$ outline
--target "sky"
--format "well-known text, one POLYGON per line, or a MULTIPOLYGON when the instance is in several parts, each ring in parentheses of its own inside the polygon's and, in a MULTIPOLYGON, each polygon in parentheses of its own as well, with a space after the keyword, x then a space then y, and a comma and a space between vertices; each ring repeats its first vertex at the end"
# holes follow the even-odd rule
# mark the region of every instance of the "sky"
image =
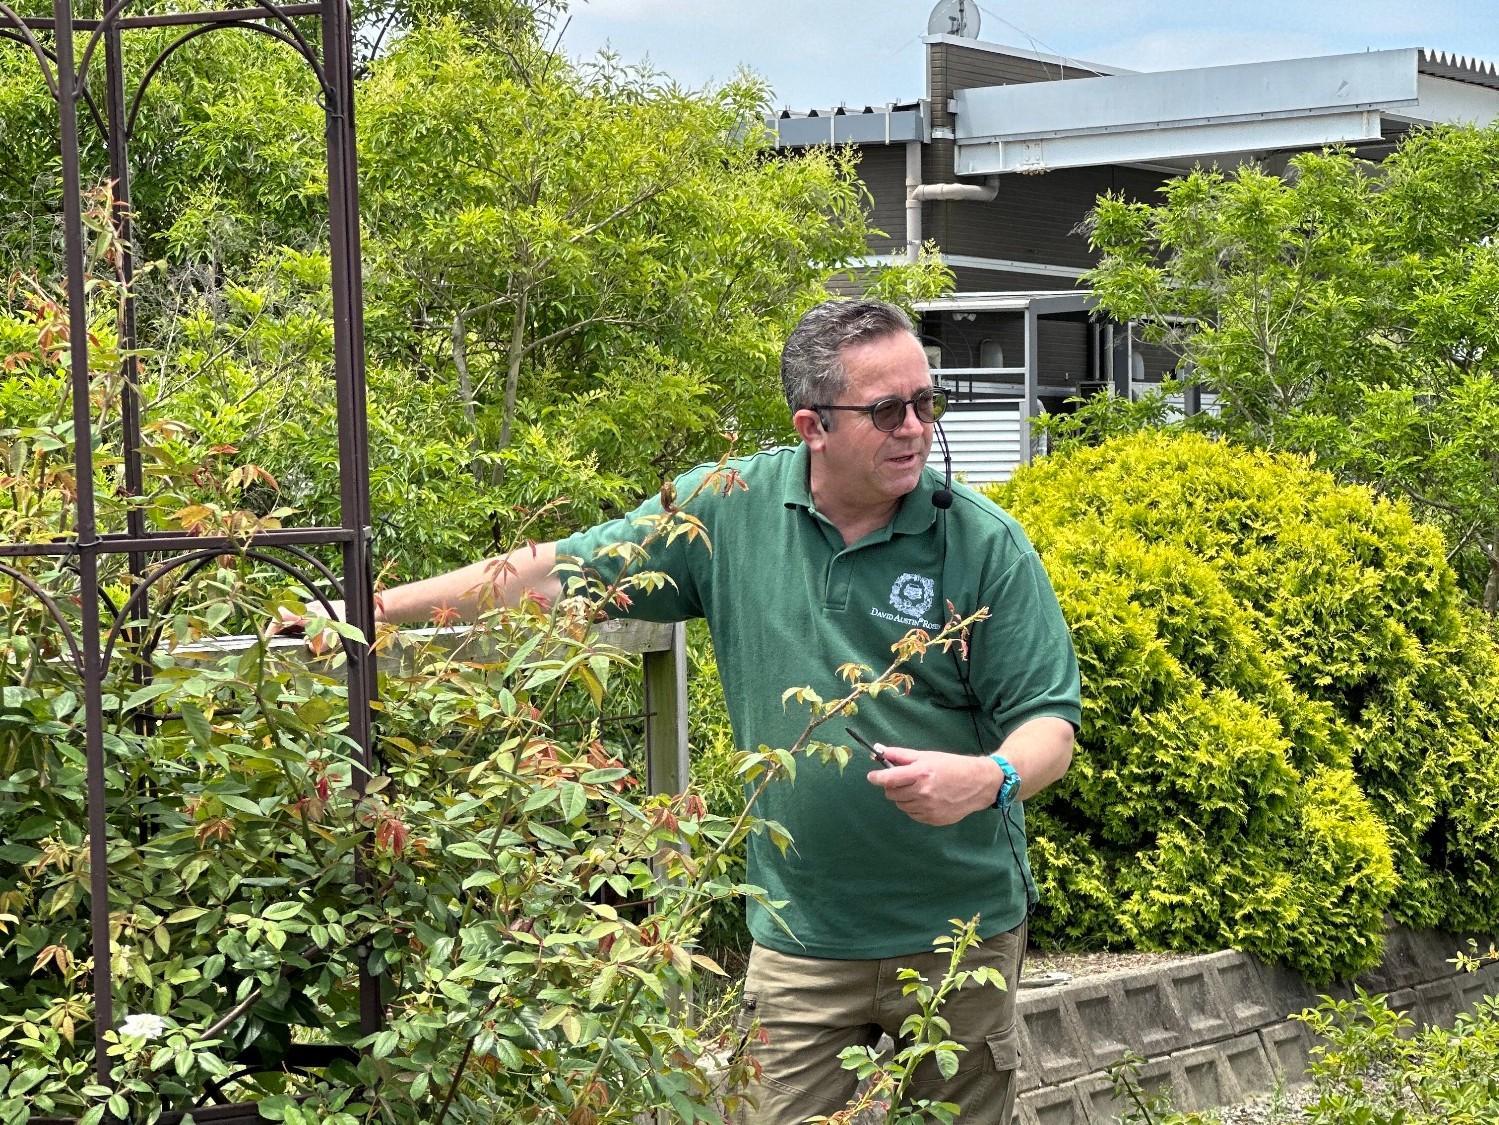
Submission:
MULTIPOLYGON (((933 0, 602 0, 574 0, 562 42, 566 54, 583 58, 607 48, 629 63, 645 62, 691 89, 722 82, 744 65, 771 83, 773 105, 804 109, 915 99, 924 95, 922 38, 933 0)), ((1092 0, 979 0, 982 40, 1136 70, 1156 70, 1402 47, 1426 47, 1499 62, 1499 0, 1092 0)))

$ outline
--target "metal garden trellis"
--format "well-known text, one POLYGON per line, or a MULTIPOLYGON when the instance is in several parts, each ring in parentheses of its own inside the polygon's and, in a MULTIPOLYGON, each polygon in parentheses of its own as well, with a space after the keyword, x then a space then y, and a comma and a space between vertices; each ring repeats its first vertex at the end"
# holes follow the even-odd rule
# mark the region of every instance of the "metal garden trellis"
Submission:
MULTIPOLYGON (((133 0, 111 0, 99 18, 76 17, 72 0, 54 0, 51 17, 27 17, 0 0, 0 37, 31 50, 58 110, 77 514, 73 535, 50 542, 0 544, 0 573, 30 590, 54 619, 79 677, 84 702, 96 1076, 101 1085, 111 1084, 104 1035, 114 1024, 110 954, 103 691, 105 673, 118 638, 149 603, 155 586, 169 575, 205 565, 222 554, 236 553, 282 570, 328 604, 318 585, 330 586, 346 603, 349 622, 369 637, 373 631, 373 595, 355 133, 351 11, 346 0, 126 15, 133 0), (129 142, 146 90, 173 52, 201 35, 229 28, 270 36, 300 54, 315 75, 325 112, 341 524, 259 532, 247 540, 152 530, 139 506, 130 507, 124 530, 100 530, 96 521, 87 308, 79 114, 85 107, 107 148, 125 295, 119 328, 121 346, 128 357, 136 346, 129 142), (5 559, 44 555, 75 563, 80 581, 77 634, 54 598, 5 559), (133 91, 127 90, 122 39, 132 29, 184 28, 146 67, 133 91), (118 611, 100 596, 99 570, 102 557, 127 555, 132 594, 118 611), (342 549, 341 575, 310 550, 336 544, 342 549), (101 50, 104 80, 103 111, 88 78, 101 50), (314 21, 318 31, 310 37, 304 26, 314 21)), ((366 771, 374 770, 371 721, 376 669, 366 645, 347 642, 349 733, 366 771)), ((143 492, 142 411, 136 358, 127 358, 121 393, 125 489, 137 497, 143 492)), ((378 982, 366 971, 360 981, 360 1031, 368 1035, 382 1024, 378 982)))

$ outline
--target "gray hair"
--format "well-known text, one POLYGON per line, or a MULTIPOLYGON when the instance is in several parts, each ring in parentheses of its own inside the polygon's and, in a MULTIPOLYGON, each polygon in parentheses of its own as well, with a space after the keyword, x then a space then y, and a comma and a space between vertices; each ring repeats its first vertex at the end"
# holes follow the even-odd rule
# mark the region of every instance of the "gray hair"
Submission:
POLYGON ((793 412, 816 403, 831 403, 845 390, 848 378, 841 359, 842 349, 899 333, 914 334, 910 319, 899 307, 883 301, 871 299, 832 299, 815 306, 802 317, 788 337, 782 351, 780 366, 783 389, 788 405, 793 412))

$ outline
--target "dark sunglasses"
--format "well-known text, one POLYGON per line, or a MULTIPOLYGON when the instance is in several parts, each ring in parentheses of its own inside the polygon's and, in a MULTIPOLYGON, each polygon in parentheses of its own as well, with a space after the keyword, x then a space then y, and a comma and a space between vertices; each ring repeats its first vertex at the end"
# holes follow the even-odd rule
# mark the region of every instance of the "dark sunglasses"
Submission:
POLYGON ((946 392, 934 389, 918 391, 911 399, 902 399, 893 395, 884 397, 866 405, 813 404, 812 409, 819 412, 825 410, 854 411, 868 414, 875 428, 883 432, 894 432, 904 423, 907 405, 913 408, 919 421, 926 424, 934 423, 944 415, 948 405, 946 392))

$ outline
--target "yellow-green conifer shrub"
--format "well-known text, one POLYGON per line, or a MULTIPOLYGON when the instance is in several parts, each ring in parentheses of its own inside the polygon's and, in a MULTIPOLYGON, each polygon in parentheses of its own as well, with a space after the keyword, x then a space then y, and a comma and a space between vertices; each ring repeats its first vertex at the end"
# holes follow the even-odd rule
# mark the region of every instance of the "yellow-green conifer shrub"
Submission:
POLYGON ((1350 975, 1378 961, 1386 911, 1409 925, 1479 930, 1499 923, 1499 651, 1490 624, 1463 604, 1439 532, 1414 520, 1405 506, 1337 482, 1302 459, 1245 450, 1196 435, 1149 431, 1043 459, 991 494, 1021 521, 1044 559, 1072 628, 1083 673, 1084 726, 1072 769, 1062 783, 1028 806, 1036 871, 1047 904, 1034 924, 1042 936, 1058 942, 1191 949, 1237 946, 1324 979, 1350 975))

